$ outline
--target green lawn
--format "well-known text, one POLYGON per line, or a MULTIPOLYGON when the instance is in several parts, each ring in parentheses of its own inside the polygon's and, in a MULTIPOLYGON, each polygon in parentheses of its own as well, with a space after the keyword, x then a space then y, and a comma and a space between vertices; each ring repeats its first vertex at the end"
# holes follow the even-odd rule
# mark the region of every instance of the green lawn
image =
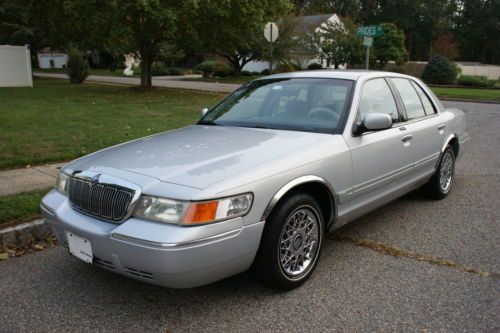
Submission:
POLYGON ((485 89, 463 88, 436 87, 431 87, 431 89, 437 96, 442 97, 454 98, 473 99, 481 99, 500 100, 500 89, 485 89))
POLYGON ((0 197, 0 226, 9 224, 13 224, 31 221, 36 218, 40 217, 40 202, 42 198, 50 189, 37 190, 31 192, 27 192, 0 197))
POLYGON ((33 88, 0 88, 0 169, 12 168, 49 162, 66 161, 121 142, 191 124, 199 118, 201 107, 211 107, 225 95, 219 94, 160 88, 144 91, 136 87, 90 83, 75 85, 69 84, 66 80, 54 79, 35 79, 33 88))
POLYGON ((213 82, 224 83, 231 83, 242 84, 250 81, 260 77, 261 76, 243 76, 237 77, 233 76, 229 76, 227 77, 205 78, 182 78, 182 80, 191 81, 213 82))

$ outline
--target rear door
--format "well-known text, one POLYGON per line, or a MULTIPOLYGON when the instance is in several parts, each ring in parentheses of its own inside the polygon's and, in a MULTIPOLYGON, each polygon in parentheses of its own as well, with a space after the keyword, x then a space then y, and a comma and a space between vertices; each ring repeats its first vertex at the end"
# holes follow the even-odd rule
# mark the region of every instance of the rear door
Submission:
POLYGON ((405 110, 407 120, 403 125, 411 137, 411 144, 413 157, 415 162, 414 167, 415 177, 418 178, 429 175, 433 173, 438 159, 440 155, 441 143, 443 142, 445 133, 445 124, 439 116, 436 108, 425 92, 415 81, 405 78, 390 78, 401 99, 402 104, 405 110))

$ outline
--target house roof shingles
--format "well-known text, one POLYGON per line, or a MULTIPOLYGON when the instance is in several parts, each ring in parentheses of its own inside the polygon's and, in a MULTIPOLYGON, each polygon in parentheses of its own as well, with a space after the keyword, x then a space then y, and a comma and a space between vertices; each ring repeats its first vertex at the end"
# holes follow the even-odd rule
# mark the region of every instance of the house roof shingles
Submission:
POLYGON ((297 22, 297 31, 302 33, 306 33, 319 27, 330 19, 334 14, 325 14, 321 15, 299 16, 296 18, 297 22))

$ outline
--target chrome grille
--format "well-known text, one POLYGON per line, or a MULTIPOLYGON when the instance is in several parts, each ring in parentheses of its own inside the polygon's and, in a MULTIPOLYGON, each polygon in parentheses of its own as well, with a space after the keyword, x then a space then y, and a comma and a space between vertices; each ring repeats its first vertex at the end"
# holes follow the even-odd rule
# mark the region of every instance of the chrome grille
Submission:
POLYGON ((69 180, 68 192, 70 200, 74 208, 97 217, 115 222, 120 221, 126 216, 129 206, 134 195, 134 191, 122 187, 105 184, 93 184, 89 181, 80 178, 72 177, 69 180))

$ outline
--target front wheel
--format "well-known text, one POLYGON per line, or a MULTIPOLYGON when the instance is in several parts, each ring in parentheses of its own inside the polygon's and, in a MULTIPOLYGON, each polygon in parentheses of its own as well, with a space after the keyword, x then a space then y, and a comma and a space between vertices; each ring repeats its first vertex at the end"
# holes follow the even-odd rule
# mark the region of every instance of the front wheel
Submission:
POLYGON ((318 203, 313 197, 305 193, 298 192, 279 202, 267 220, 262 237, 261 244, 254 263, 254 271, 259 279, 266 284, 276 289, 287 290, 293 289, 299 286, 307 280, 315 269, 321 250, 324 234, 324 220, 318 203))
POLYGON ((453 183, 455 170, 455 157, 454 152, 451 146, 448 146, 443 153, 439 164, 435 174, 423 188, 425 194, 430 197, 438 200, 442 199, 446 197, 450 191, 453 183))

